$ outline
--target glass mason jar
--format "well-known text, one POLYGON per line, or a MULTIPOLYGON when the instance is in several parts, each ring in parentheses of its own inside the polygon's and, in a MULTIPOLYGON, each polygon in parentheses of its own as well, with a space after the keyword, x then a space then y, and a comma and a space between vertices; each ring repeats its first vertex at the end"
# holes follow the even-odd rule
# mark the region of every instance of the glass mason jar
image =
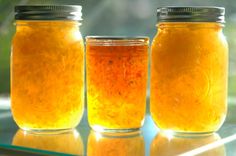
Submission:
POLYGON ((16 6, 15 10, 16 28, 16 33, 12 41, 11 64, 11 104, 13 116, 15 121, 20 128, 26 130, 43 131, 66 130, 76 127, 80 121, 83 113, 84 101, 84 47, 82 37, 79 28, 81 17, 81 6, 16 6))
POLYGON ((146 107, 146 93, 147 77, 148 55, 148 43, 149 39, 146 37, 135 37, 131 38, 125 37, 100 37, 90 36, 86 38, 86 55, 87 89, 88 119, 90 126, 96 131, 130 131, 139 129, 143 125, 146 107))
POLYGON ((153 119, 160 129, 167 130, 171 130, 177 132, 197 134, 204 133, 210 133, 218 130, 224 121, 227 113, 227 92, 228 58, 228 48, 227 43, 222 31, 224 20, 224 8, 214 7, 169 7, 158 9, 158 32, 154 39, 152 44, 151 65, 151 98, 150 111, 153 119))

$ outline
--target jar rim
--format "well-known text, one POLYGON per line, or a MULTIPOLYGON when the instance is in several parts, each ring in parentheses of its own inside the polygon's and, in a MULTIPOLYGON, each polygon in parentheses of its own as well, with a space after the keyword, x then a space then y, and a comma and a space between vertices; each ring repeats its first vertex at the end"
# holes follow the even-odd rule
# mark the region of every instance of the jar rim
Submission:
POLYGON ((180 6, 182 7, 174 6, 169 6, 165 7, 161 7, 157 9, 157 21, 160 22, 210 22, 225 23, 225 16, 224 18, 225 13, 225 9, 224 7, 208 6, 185 6, 187 7, 180 6))
POLYGON ((103 40, 134 40, 145 39, 149 39, 149 37, 145 36, 86 36, 86 39, 90 39, 103 40))
POLYGON ((86 44, 88 43, 93 45, 108 46, 118 46, 135 45, 148 45, 149 43, 149 37, 145 36, 86 36, 86 44))
POLYGON ((82 6, 78 5, 18 5, 16 6, 15 7, 15 19, 18 20, 73 20, 78 21, 82 20, 82 6))

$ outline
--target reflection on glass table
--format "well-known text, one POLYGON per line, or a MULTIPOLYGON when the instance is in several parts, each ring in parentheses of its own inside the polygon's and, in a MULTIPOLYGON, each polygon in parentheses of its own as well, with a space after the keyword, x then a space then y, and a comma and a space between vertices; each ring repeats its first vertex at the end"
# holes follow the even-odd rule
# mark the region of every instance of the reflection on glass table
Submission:
MULTIPOLYGON (((192 151, 190 150, 195 149, 208 144, 212 143, 221 139, 219 135, 217 134, 213 134, 208 136, 194 137, 188 137, 174 136, 162 133, 160 133, 156 135, 156 136, 153 140, 150 149, 150 156, 171 156, 183 154, 187 151, 192 151)), ((225 156, 226 154, 224 145, 220 145, 220 146, 211 150, 204 152, 202 152, 201 156, 225 156)))
POLYGON ((180 154, 183 156, 191 156, 195 154, 199 154, 203 156, 236 156, 236 120, 235 116, 236 112, 236 100, 229 100, 229 106, 227 118, 225 123, 217 133, 210 136, 190 138, 186 137, 170 136, 169 134, 163 133, 156 127, 149 113, 146 116, 144 125, 141 130, 135 133, 128 133, 128 135, 119 133, 115 134, 107 133, 98 133, 91 130, 88 124, 86 110, 81 122, 74 132, 58 134, 35 134, 23 131, 19 129, 13 120, 10 109, 10 103, 9 98, 0 98, 0 156, 4 153, 4 156, 40 156, 47 155, 54 156, 64 155, 72 156, 70 155, 107 156, 113 155, 118 156, 152 156, 156 155, 161 156, 165 155, 168 156, 180 154))
POLYGON ((87 152, 87 156, 145 156, 145 145, 143 136, 142 136, 140 131, 139 131, 132 133, 100 133, 92 131, 91 130, 88 139, 87 152))
POLYGON ((64 153, 79 155, 84 155, 84 149, 83 142, 78 131, 76 130, 67 132, 60 134, 36 134, 28 132, 22 130, 18 130, 13 139, 12 144, 12 145, 32 148, 44 150, 59 152, 64 153))

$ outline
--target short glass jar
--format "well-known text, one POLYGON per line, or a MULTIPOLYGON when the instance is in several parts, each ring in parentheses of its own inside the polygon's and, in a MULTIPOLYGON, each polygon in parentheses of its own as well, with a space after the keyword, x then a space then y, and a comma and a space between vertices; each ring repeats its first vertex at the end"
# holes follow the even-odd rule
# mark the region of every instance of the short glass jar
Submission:
POLYGON ((227 110, 227 87, 228 65, 228 49, 227 42, 222 32, 225 11, 224 8, 214 7, 166 7, 158 9, 158 26, 157 34, 154 38, 152 45, 151 64, 151 98, 150 111, 153 119, 160 129, 166 130, 170 130, 175 132, 196 134, 209 133, 216 131, 220 128, 225 119, 227 110))
POLYGON ((137 130, 143 125, 146 107, 146 95, 147 77, 148 55, 148 47, 149 39, 146 37, 104 37, 88 36, 86 39, 86 56, 87 90, 88 120, 91 127, 96 131, 130 131, 137 130))
POLYGON ((77 126, 81 119, 84 107, 84 49, 83 40, 79 28, 81 17, 81 6, 65 6, 15 6, 16 32, 12 42, 11 63, 11 106, 14 119, 19 127, 24 130, 41 131, 54 131, 71 129, 77 126))

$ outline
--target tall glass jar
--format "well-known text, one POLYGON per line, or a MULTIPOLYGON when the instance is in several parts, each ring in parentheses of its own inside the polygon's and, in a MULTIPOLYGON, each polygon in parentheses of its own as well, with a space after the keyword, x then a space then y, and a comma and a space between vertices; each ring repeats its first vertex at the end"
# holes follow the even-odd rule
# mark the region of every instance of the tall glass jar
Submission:
POLYGON ((106 37, 102 36, 98 37, 94 36, 90 36, 86 38, 86 46, 87 92, 88 114, 88 120, 91 127, 97 131, 132 131, 137 130, 143 125, 146 107, 146 94, 147 76, 148 54, 148 47, 149 39, 146 37, 106 37))
POLYGON ((43 131, 64 130, 76 127, 80 121, 83 113, 84 101, 84 47, 82 37, 79 28, 81 17, 81 6, 15 6, 16 32, 12 42, 11 63, 11 106, 14 119, 20 128, 26 130, 43 131))
POLYGON ((222 32, 225 9, 218 7, 167 7, 158 9, 158 15, 157 34, 154 38, 152 45, 151 64, 151 100, 150 109, 153 119, 160 129, 167 130, 171 130, 175 132, 190 133, 210 133, 218 130, 225 119, 227 108, 227 94, 228 48, 226 40, 222 32))

